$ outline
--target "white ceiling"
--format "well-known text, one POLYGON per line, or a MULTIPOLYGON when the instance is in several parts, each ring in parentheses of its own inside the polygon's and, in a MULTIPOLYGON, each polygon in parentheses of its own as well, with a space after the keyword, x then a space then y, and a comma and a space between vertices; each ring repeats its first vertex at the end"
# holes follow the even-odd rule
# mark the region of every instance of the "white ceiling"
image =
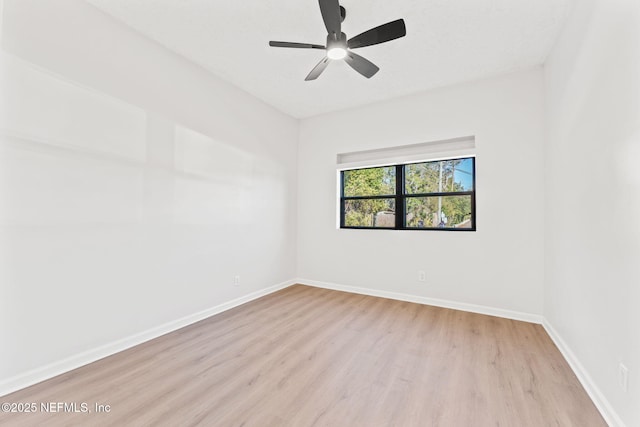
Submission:
POLYGON ((325 44, 326 35, 317 0, 86 0, 92 4, 160 43, 293 117, 302 118, 449 85, 506 73, 543 64, 567 16, 571 0, 341 0, 348 13, 342 28, 349 38, 378 25, 400 18, 406 21, 407 36, 387 43, 358 49, 358 53, 381 67, 377 75, 368 80, 357 73, 342 61, 334 61, 316 81, 304 82, 306 75, 325 56, 322 50, 285 49, 268 47, 269 40, 325 44))

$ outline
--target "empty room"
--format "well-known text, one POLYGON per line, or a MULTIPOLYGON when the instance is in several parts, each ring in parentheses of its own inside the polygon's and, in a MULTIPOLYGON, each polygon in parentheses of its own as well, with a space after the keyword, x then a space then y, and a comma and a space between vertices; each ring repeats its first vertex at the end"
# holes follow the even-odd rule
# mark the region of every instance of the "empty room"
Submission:
POLYGON ((0 426, 193 426, 640 427, 640 3, 636 0, 243 0, 0 0, 0 426))

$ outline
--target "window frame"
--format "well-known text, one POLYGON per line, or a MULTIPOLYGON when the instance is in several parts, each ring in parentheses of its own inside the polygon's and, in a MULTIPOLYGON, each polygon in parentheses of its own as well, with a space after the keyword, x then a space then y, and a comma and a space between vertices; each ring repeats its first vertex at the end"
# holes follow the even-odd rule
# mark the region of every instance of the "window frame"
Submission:
POLYGON ((474 155, 458 157, 446 158, 434 160, 414 161, 403 163, 345 169, 340 170, 339 181, 339 229, 391 230, 428 231, 477 231, 476 214, 476 164, 474 155), (405 167, 409 165, 427 163, 437 163, 445 161, 465 160, 470 159, 472 163, 472 189, 467 191, 445 192, 418 193, 406 194, 405 189, 405 167), (444 197, 449 196, 471 196, 471 228, 437 227, 407 227, 406 222, 406 201, 411 198, 444 197), (394 194, 370 196, 344 196, 344 178, 345 172, 364 169, 384 168, 385 167, 395 167, 396 190, 394 194), (351 200, 378 200, 381 199, 395 199, 395 227, 381 227, 345 226, 345 202, 351 200))

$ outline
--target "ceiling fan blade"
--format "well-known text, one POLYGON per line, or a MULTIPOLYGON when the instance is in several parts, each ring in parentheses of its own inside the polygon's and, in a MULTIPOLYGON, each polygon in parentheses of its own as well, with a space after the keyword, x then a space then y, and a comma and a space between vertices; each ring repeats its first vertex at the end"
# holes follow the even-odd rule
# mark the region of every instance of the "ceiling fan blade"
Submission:
POLYGON ((352 68, 367 78, 370 78, 374 75, 379 71, 379 67, 372 63, 366 59, 354 53, 349 51, 344 59, 352 68))
POLYGON ((304 81, 308 81, 317 79, 327 66, 329 62, 330 61, 328 57, 325 57, 317 64, 307 76, 304 81))
POLYGON ((402 37, 406 35, 406 27, 403 19, 399 19, 376 27, 351 38, 348 42, 348 48, 353 49, 373 45, 386 42, 392 40, 402 37))
POLYGON ((341 32, 341 15, 340 8, 338 0, 319 0, 319 3, 323 20, 326 28, 329 34, 333 36, 335 40, 339 39, 341 32))
POLYGON ((276 47, 291 48, 295 48, 318 49, 325 49, 325 46, 313 44, 303 43, 287 42, 277 41, 270 41, 268 46, 276 47))

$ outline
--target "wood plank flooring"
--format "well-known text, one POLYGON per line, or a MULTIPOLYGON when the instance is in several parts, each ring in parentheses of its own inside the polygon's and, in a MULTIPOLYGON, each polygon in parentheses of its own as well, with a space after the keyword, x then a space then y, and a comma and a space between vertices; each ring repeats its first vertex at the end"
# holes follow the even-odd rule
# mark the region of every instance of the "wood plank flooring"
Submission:
POLYGON ((571 370, 541 325, 404 302, 296 285, 146 343, 2 398, 1 402, 37 403, 37 413, 17 414, 0 413, 0 425, 21 426, 343 426, 479 426, 607 426, 571 370), (41 403, 76 403, 78 412, 42 412, 41 403), (110 411, 97 413, 95 404, 110 405, 110 411))

